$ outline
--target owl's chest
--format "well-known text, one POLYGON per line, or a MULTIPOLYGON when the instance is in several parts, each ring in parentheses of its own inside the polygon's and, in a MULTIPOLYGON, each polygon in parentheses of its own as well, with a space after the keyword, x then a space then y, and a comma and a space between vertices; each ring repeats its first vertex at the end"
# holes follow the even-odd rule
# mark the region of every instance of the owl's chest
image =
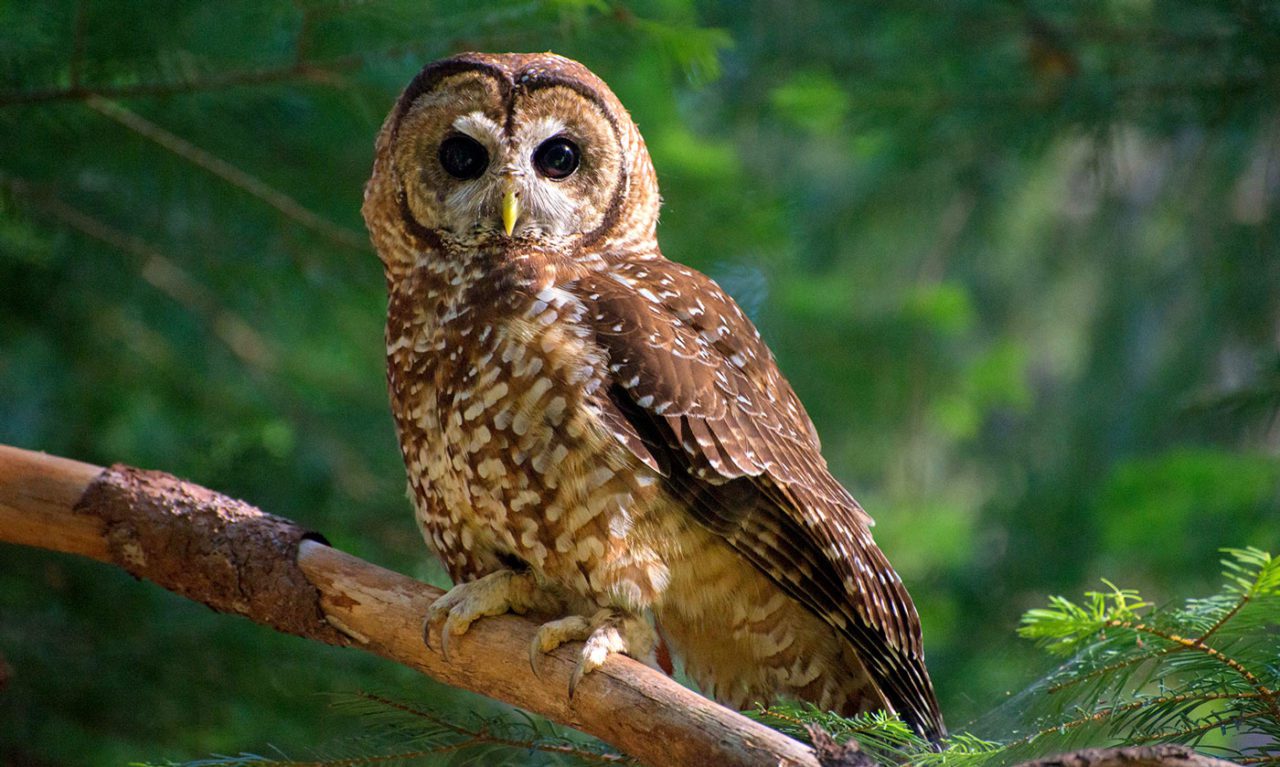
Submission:
POLYGON ((604 381, 604 362, 583 319, 585 307, 569 293, 554 287, 529 292, 513 291, 501 296, 465 290, 431 300, 404 301, 399 312, 394 296, 387 333, 389 386, 409 478, 423 532, 453 570, 486 569, 474 560, 496 552, 513 552, 536 566, 556 554, 583 523, 571 510, 604 507, 594 496, 619 493, 611 485, 612 474, 624 462, 616 445, 607 444, 592 403, 604 381))

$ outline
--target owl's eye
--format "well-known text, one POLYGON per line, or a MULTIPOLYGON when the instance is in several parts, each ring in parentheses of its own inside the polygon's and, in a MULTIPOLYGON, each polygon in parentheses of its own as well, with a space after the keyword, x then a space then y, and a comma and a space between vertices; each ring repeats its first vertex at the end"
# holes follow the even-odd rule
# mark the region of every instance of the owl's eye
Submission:
POLYGON ((478 178, 483 174, 489 163, 488 152, 477 140, 465 135, 453 135, 441 143, 438 156, 441 165, 447 173, 456 178, 465 180, 478 178))
POLYGON ((543 175, 552 180, 561 180, 573 174, 579 166, 580 160, 580 149, 573 141, 559 135, 544 142, 534 151, 533 160, 536 168, 543 175))

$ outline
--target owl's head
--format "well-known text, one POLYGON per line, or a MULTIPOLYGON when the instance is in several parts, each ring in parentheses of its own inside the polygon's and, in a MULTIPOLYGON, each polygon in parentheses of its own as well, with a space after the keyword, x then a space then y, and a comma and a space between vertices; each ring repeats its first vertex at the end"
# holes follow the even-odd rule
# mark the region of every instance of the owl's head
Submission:
POLYGON ((512 241, 572 251, 652 238, 659 201, 652 166, 640 134, 612 91, 581 64, 553 54, 483 54, 469 53, 428 64, 406 88, 384 124, 378 143, 373 176, 366 191, 364 214, 383 259, 448 242, 512 241))

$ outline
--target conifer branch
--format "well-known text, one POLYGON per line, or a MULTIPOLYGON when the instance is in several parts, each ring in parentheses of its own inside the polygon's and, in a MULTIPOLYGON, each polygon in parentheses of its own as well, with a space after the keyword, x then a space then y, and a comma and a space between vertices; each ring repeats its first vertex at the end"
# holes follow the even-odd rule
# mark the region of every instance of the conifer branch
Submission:
MULTIPOLYGON (((1119 714, 1132 712, 1163 705, 1189 703, 1203 703, 1221 700, 1238 700, 1260 697, 1259 693, 1208 693, 1201 695, 1184 694, 1149 698, 1103 709, 1075 719, 1043 728, 1009 744, 1010 745, 1027 744, 1045 735, 1108 721, 1119 714)), ((1152 742, 1209 730, 1222 725, 1216 721, 1205 725, 1203 730, 1187 729, 1141 736, 1134 738, 1135 742, 1152 742)), ((1240 716, 1237 720, 1244 720, 1259 715, 1265 715, 1265 711, 1240 716)))
POLYGON ((1170 645, 1148 655, 1143 655, 1132 657, 1077 674, 1067 679, 1049 685, 1045 690, 1050 693, 1055 693, 1116 672, 1180 650, 1182 648, 1170 645))
POLYGON ((1147 623, 1118 620, 1111 620, 1103 624, 1110 628, 1121 628, 1156 637, 1175 644, 1176 649, 1193 650, 1204 654, 1225 665, 1240 676, 1257 691, 1258 695, 1267 705, 1271 715, 1280 721, 1280 706, 1277 705, 1276 692, 1266 687, 1258 677, 1237 660, 1208 645, 1200 638, 1192 639, 1168 632, 1147 623))
POLYGON ((1249 601, 1250 597, 1249 593, 1243 593, 1234 606, 1217 619, 1214 624, 1200 635, 1196 641, 1203 644, 1241 611, 1249 601))
MULTIPOLYGON (((1176 738, 1184 738, 1189 736, 1207 733, 1224 726, 1228 722, 1221 720, 1212 720, 1187 728, 1180 728, 1133 737, 1135 743, 1145 743, 1170 740, 1176 738)), ((1236 725, 1261 717, 1268 716, 1268 712, 1258 711, 1253 711, 1234 715, 1229 719, 1229 723, 1236 725)))

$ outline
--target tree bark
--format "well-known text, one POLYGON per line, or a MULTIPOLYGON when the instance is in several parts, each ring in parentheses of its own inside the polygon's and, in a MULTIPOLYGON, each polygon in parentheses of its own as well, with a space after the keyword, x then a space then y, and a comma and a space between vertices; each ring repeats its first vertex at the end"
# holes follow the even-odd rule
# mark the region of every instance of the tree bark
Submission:
MULTIPOLYGON (((537 673, 529 666, 528 649, 538 625, 513 614, 480 620, 451 646, 449 661, 422 642, 421 623, 427 607, 442 591, 328 547, 320 536, 244 503, 166 474, 119 465, 106 469, 80 462, 0 445, 0 541, 64 552, 109 563, 219 611, 237 614, 284 632, 377 654, 444 682, 511 703, 600 738, 645 764, 661 767, 686 764, 755 767, 817 767, 821 764, 851 764, 855 749, 813 749, 684 688, 670 678, 628 658, 612 655, 601 669, 584 677, 571 700, 566 691, 575 661, 573 644, 539 658, 537 673)), ((1159 764, 1181 767, 1210 767, 1227 764, 1176 745, 1082 751, 1032 763, 1036 767, 1142 767, 1159 764)))

